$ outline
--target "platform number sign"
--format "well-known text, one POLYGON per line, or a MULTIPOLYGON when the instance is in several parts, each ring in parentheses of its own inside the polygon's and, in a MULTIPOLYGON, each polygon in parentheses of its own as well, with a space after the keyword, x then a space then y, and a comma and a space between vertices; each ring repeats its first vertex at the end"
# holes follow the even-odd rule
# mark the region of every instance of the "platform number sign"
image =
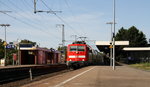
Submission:
POLYGON ((12 49, 16 47, 12 44, 7 44, 6 47, 8 49, 12 49))

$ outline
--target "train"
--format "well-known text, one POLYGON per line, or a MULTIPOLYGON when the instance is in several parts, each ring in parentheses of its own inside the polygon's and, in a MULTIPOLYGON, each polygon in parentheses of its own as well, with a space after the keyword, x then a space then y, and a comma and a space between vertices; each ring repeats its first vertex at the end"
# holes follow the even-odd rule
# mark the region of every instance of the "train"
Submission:
POLYGON ((87 45, 85 41, 77 41, 73 42, 74 43, 68 45, 67 48, 67 57, 66 62, 68 67, 74 69, 75 69, 85 66, 95 64, 99 64, 104 62, 103 57, 97 50, 91 49, 93 48, 88 45, 88 43, 87 45))
MULTIPOLYGON (((66 64, 69 68, 74 69, 76 69, 84 66, 96 64, 101 64, 105 63, 105 59, 106 59, 104 55, 100 54, 101 53, 96 50, 95 50, 84 41, 76 41, 66 47, 67 49, 64 53, 64 54, 60 51, 52 49, 40 48, 41 47, 28 46, 20 45, 20 57, 19 61, 21 65, 29 65, 33 64, 40 65, 45 64, 43 65, 50 64, 66 64)), ((18 62, 17 59, 16 62, 18 62)))

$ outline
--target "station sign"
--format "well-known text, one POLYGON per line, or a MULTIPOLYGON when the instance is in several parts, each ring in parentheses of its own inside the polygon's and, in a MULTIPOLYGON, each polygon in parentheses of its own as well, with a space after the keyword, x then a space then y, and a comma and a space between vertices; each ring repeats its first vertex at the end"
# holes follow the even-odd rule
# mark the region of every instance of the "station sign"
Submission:
POLYGON ((113 48, 112 44, 111 46, 110 44, 109 48, 113 48))
POLYGON ((6 47, 8 49, 12 49, 16 47, 12 44, 7 44, 6 47))

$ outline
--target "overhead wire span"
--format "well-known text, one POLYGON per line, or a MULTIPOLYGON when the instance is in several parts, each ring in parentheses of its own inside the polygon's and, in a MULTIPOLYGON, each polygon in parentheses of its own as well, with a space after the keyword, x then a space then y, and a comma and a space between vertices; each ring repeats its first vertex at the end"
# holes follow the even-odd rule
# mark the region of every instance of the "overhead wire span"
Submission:
MULTIPOLYGON (((30 23, 35 23, 36 24, 34 21, 27 19, 25 20, 32 21, 32 22, 29 23, 22 20, 19 19, 19 18, 12 16, 8 14, 7 13, 8 16, 13 18, 14 19, 19 21, 29 26, 34 28, 35 27, 31 24, 30 23)), ((2 3, 6 6, 8 6, 6 7, 14 11, 15 11, 16 14, 22 17, 27 18, 25 16, 18 13, 17 12, 17 11, 12 8, 11 8, 6 4, 1 1, 0 2, 2 3)), ((14 8, 15 6, 18 10, 18 7, 13 4, 13 3, 9 1, 10 3, 14 5, 14 8)), ((21 10, 20 8, 19 10, 21 10)), ((39 25, 38 23, 37 25, 39 25)), ((4 12, 4 14, 5 14, 5 13, 4 12)), ((37 27, 36 26, 36 28, 37 28, 37 27)))
MULTIPOLYGON (((34 26, 33 26, 30 24, 18 19, 17 18, 10 15, 6 13, 3 13, 10 17, 14 19, 23 23, 29 26, 35 28, 33 29, 37 29, 38 28, 39 30, 38 26, 37 28, 34 26)), ((44 32, 44 31, 40 29, 40 32, 41 31, 47 34, 48 35, 50 34, 46 32, 44 32)), ((54 44, 56 44, 55 42, 54 44)))
POLYGON ((51 11, 52 11, 53 14, 60 20, 64 23, 69 27, 72 29, 74 29, 72 30, 78 34, 78 36, 83 36, 81 35, 71 26, 64 20, 59 16, 57 14, 56 15, 54 11, 53 13, 53 10, 42 0, 40 1, 51 11))
MULTIPOLYGON (((43 27, 47 28, 48 27, 43 26, 42 28, 36 27, 42 24, 40 23, 34 23, 36 22, 28 19, 28 21, 33 21, 29 23, 27 22, 26 22, 17 18, 13 16, 9 15, 9 17, 11 17, 29 26, 33 28, 39 29, 39 30, 43 32, 45 31, 42 29, 43 27), (36 26, 35 26, 31 24, 30 23, 32 23, 36 24, 36 26)), ((11 8, 4 3, 0 1, 2 3, 10 9, 12 9, 13 11, 17 11, 15 10, 12 8, 11 8)), ((21 16, 25 18, 25 16, 17 13, 17 15, 21 16)), ((14 6, 15 7, 18 9, 17 5, 16 7, 15 5, 14 3, 11 2, 11 4, 13 4, 14 6)), ((44 33, 48 33, 48 34, 50 33, 46 32, 44 33)), ((53 35, 52 32, 51 34, 53 35)), ((7 0, 9 1, 11 0, 7 0)), ((19 10, 21 10, 20 8, 19 10)), ((7 13, 7 15, 8 15, 8 14, 7 13)), ((26 20, 27 20, 27 19, 26 18, 26 20)), ((39 21, 40 21, 40 20, 39 19, 39 21)), ((54 34, 54 36, 55 36, 55 35, 54 34)), ((56 37, 57 37, 57 36, 56 35, 56 37)), ((59 39, 60 39, 60 38, 59 37, 59 39)))
MULTIPOLYGON (((13 3, 12 1, 8 0, 15 8, 20 10, 21 12, 25 12, 25 11, 13 3)), ((28 15, 24 16, 24 15, 16 13, 19 15, 25 18, 27 17, 25 16, 28 16, 28 17, 32 14, 30 14, 26 12, 27 13, 23 13, 28 15)), ((41 24, 38 22, 36 22, 32 20, 29 21, 33 21, 31 22, 37 25, 41 24)), ((15 10, 11 8, 11 9, 15 11, 15 10)), ((28 20, 29 20, 29 19, 28 18, 28 20)))
MULTIPOLYGON (((20 19, 6 13, 3 13, 6 15, 18 21, 31 27, 35 29, 37 29, 43 32, 43 33, 47 33, 45 34, 50 35, 49 33, 40 28, 29 23, 20 19)), ((8 6, 6 7, 15 11, 13 8, 11 8, 1 1, 0 2, 6 6, 8 6)), ((23 15, 17 14, 18 15, 22 16, 23 15)), ((56 35, 51 35, 53 36, 54 36, 56 35)), ((12 4, 12 3, 11 2, 11 4, 12 4)), ((14 4, 13 3, 13 5, 14 5, 14 4)), ((16 6, 15 5, 15 7, 16 7, 16 6)), ((21 10, 21 9, 20 8, 20 10, 21 10)), ((30 21, 31 21, 31 20, 30 19, 30 21)), ((33 20, 33 22, 34 22, 34 21, 33 20)), ((51 34, 52 34, 52 33, 51 32, 51 34)), ((55 36, 55 38, 56 38, 56 37, 55 36)), ((58 37, 57 38, 58 40, 58 37)), ((59 39, 60 39, 60 38, 59 37, 59 39)))
MULTIPOLYGON (((34 4, 33 0, 31 0, 32 2, 32 7, 27 0, 23 0, 23 2, 26 7, 31 7, 29 8, 34 9, 33 4, 34 4)), ((46 20, 47 20, 47 17, 44 16, 40 14, 37 14, 33 16, 37 16, 36 15, 40 17, 41 19, 46 20)), ((41 23, 46 25, 45 23, 48 23, 46 22, 41 23)), ((36 20, 41 21, 40 19, 36 19, 36 20)), ((45 28, 48 28, 44 26, 42 26, 45 28)), ((40 23, 42 22, 38 22, 40 23)))
MULTIPOLYGON (((19 8, 19 7, 9 0, 8 0, 15 8, 21 10, 19 11, 24 11, 24 10, 19 8)), ((33 22, 30 22, 36 24, 36 26, 37 26, 41 25, 41 22, 37 22, 32 20, 27 19, 25 19, 33 22)), ((42 28, 44 27, 46 29, 48 28, 44 26, 43 25, 41 29, 43 32, 44 30, 42 28)), ((25 17, 24 15, 18 14, 19 15, 25 17)), ((36 19, 36 20, 41 21, 41 20, 36 19)), ((27 13, 25 14, 30 15, 32 14, 27 14, 27 13)), ((54 35, 52 36, 56 36, 56 37, 58 36, 54 35)), ((42 16, 41 18, 43 18, 42 16)), ((12 9, 12 8, 11 7, 11 9, 12 9)), ((13 10, 14 10, 14 9, 13 8, 13 10)), ((30 23, 30 25, 31 25, 31 24, 30 23)), ((36 27, 36 28, 37 28, 38 27, 36 27)), ((46 31, 46 33, 47 33, 47 32, 46 31)), ((52 33, 51 32, 51 34, 52 34, 52 33)), ((41 26, 40 26, 40 27, 41 27, 41 26)))
MULTIPOLYGON (((76 19, 76 17, 74 15, 73 11, 72 11, 68 1, 70 0, 64 0, 64 1, 70 12, 73 18, 76 19)), ((82 28, 81 25, 78 23, 77 23, 80 28, 80 30, 84 32, 84 37, 86 34, 85 29, 82 25, 82 28)))

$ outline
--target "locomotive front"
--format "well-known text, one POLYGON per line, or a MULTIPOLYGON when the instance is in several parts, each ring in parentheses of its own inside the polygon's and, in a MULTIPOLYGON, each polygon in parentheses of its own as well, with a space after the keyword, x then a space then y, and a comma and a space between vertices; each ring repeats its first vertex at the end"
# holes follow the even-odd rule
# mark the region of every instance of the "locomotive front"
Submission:
POLYGON ((67 64, 70 68, 74 68, 75 69, 85 65, 87 60, 88 60, 87 56, 88 57, 87 49, 87 45, 85 44, 84 44, 75 43, 73 44, 68 45, 67 52, 67 64))

